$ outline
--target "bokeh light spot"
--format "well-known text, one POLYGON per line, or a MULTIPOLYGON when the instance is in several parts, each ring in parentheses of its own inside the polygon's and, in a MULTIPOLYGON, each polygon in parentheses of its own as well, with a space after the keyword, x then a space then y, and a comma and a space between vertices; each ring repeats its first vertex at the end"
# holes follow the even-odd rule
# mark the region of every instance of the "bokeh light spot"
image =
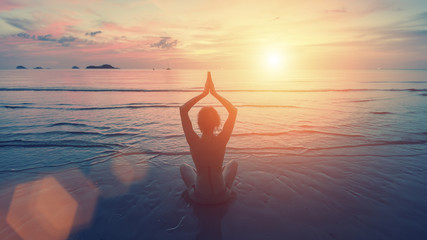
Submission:
POLYGON ((71 230, 78 205, 75 199, 59 184, 55 178, 50 176, 39 180, 18 185, 15 189, 6 220, 10 227, 24 240, 35 239, 49 239, 54 240, 67 238, 71 230))
POLYGON ((142 180, 145 176, 147 171, 147 163, 145 159, 141 159, 141 154, 127 153, 128 154, 123 154, 114 158, 112 165, 112 171, 119 180, 124 184, 128 185, 136 181, 142 180))
POLYGON ((90 179, 86 178, 80 170, 76 169, 72 169, 66 171, 55 174, 54 176, 77 202, 78 206, 74 219, 72 231, 75 231, 89 226, 92 222, 93 214, 96 206, 100 191, 90 179))

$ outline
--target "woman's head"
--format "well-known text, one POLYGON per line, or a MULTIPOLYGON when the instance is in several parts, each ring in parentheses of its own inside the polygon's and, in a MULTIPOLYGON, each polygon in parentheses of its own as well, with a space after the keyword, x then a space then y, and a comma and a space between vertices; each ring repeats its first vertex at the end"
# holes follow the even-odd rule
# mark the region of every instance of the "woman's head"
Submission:
POLYGON ((208 133, 206 134, 212 133, 219 127, 220 123, 220 117, 216 110, 212 107, 208 106, 209 107, 204 107, 199 111, 198 116, 198 124, 200 129, 203 134, 208 133))

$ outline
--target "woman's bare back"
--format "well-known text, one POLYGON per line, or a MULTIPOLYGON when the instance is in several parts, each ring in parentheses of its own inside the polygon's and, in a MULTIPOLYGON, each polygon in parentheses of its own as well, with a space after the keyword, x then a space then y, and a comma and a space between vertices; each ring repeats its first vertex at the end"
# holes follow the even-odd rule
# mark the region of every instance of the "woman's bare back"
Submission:
POLYGON ((204 135, 197 143, 190 147, 192 157, 196 167, 196 179, 195 188, 197 192, 208 197, 213 197, 222 194, 226 191, 226 187, 222 173, 223 168, 222 166, 224 158, 225 150, 225 146, 218 141, 217 137, 212 135, 208 137, 204 135))

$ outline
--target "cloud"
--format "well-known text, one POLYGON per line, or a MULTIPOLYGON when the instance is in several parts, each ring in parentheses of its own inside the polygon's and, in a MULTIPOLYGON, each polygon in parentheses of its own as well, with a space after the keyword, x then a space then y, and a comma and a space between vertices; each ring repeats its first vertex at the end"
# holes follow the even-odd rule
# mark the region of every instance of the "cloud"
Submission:
POLYGON ((17 18, 13 18, 3 17, 3 20, 8 24, 16 28, 20 29, 24 31, 31 31, 34 27, 34 22, 30 20, 26 19, 17 18))
POLYGON ((105 30, 108 30, 108 32, 119 32, 124 33, 128 32, 141 34, 139 33, 143 32, 147 32, 146 27, 140 26, 131 26, 125 27, 121 25, 117 24, 113 22, 102 22, 101 28, 105 30))
POLYGON ((21 38, 30 39, 30 38, 35 39, 35 35, 33 35, 31 36, 30 34, 22 32, 23 33, 20 33, 16 34, 16 36, 21 38))
POLYGON ((427 12, 425 12, 418 14, 415 18, 415 19, 420 20, 427 20, 427 12))
POLYGON ((72 36, 63 36, 58 39, 54 38, 53 37, 51 34, 44 35, 40 35, 36 36, 37 35, 31 35, 27 33, 23 32, 15 35, 13 35, 20 38, 29 39, 40 41, 56 42, 60 44, 62 45, 60 46, 66 47, 70 46, 70 42, 73 42, 77 40, 77 38, 72 36))
POLYGON ((171 37, 161 37, 161 38, 158 42, 152 43, 151 42, 150 47, 155 48, 155 47, 159 48, 168 49, 172 48, 176 46, 178 42, 177 40, 171 41, 171 37))
POLYGON ((423 13, 418 14, 410 19, 402 23, 409 23, 417 26, 424 27, 427 25, 427 12, 423 12, 423 13))
POLYGON ((325 10, 325 13, 346 13, 348 12, 346 8, 342 7, 340 8, 325 10))
POLYGON ((22 6, 18 4, 10 1, 11 0, 3 0, 5 1, 0 1, 0 12, 3 11, 9 11, 13 9, 21 7, 22 6))
POLYGON ((50 41, 54 42, 58 41, 56 39, 52 38, 52 35, 50 34, 46 34, 48 35, 41 35, 37 36, 37 40, 42 41, 50 41))
POLYGON ((72 36, 70 36, 64 37, 64 36, 60 38, 56 41, 59 43, 64 47, 66 47, 70 46, 70 42, 73 42, 77 40, 77 38, 72 36))
POLYGON ((368 29, 367 35, 374 36, 376 41, 379 42, 380 47, 386 50, 391 51, 402 51, 404 52, 417 51, 421 52, 427 50, 427 31, 425 27, 427 23, 427 12, 423 12, 403 20, 397 21, 391 24, 370 29, 368 29))
POLYGON ((76 39, 77 41, 77 38, 72 36, 67 36, 69 37, 62 37, 56 41, 59 43, 72 42, 74 42, 76 39))
POLYGON ((102 33, 102 31, 95 31, 93 32, 88 32, 84 34, 87 36, 89 35, 93 37, 94 36, 98 34, 102 33))

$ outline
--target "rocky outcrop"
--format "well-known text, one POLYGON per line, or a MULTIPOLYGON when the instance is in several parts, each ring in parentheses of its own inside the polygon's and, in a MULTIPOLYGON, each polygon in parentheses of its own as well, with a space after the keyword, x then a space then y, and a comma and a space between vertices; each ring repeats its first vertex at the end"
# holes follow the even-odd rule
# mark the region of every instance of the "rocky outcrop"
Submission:
POLYGON ((113 65, 107 64, 102 64, 104 65, 97 66, 91 65, 86 67, 86 69, 118 69, 118 68, 111 66, 113 65))

